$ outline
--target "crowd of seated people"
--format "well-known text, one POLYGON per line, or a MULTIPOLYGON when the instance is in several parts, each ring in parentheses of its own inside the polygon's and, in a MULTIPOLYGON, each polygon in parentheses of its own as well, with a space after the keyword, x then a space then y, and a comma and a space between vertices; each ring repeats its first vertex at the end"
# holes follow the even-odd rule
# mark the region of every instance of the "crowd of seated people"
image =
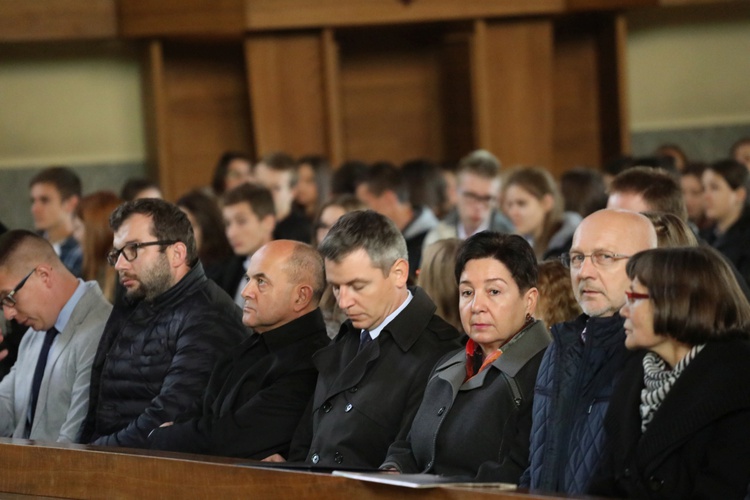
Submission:
POLYGON ((0 298, 6 322, 0 331, 0 436, 224 456, 303 465, 315 469, 355 468, 384 473, 419 473, 453 477, 456 481, 502 482, 539 492, 637 498, 750 498, 750 395, 742 382, 750 380, 750 231, 748 139, 735 143, 730 158, 704 164, 691 161, 677 145, 665 144, 647 158, 616 157, 601 170, 581 166, 567 171, 558 181, 542 166, 516 166, 506 170, 490 151, 476 150, 450 165, 418 159, 401 164, 348 162, 336 168, 320 155, 294 157, 274 151, 255 160, 240 152, 227 152, 218 160, 210 186, 197 186, 172 203, 163 200, 159 185, 147 179, 132 179, 119 191, 82 192, 80 179, 70 168, 52 167, 36 174, 29 185, 34 231, 12 228, 0 236, 0 298))

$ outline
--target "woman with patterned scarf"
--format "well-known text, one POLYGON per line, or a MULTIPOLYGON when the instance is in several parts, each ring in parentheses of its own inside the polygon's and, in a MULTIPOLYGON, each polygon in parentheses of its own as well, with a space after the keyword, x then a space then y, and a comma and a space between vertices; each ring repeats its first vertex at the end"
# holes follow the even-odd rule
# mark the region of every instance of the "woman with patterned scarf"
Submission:
POLYGON ((750 347, 748 331, 750 324, 750 307, 725 259, 708 247, 652 249, 633 255, 626 266, 631 286, 620 314, 625 318, 626 346, 630 349, 643 349, 647 352, 624 369, 610 405, 605 424, 607 447, 598 473, 588 492, 601 496, 678 499, 689 498, 744 499, 750 483, 750 347))

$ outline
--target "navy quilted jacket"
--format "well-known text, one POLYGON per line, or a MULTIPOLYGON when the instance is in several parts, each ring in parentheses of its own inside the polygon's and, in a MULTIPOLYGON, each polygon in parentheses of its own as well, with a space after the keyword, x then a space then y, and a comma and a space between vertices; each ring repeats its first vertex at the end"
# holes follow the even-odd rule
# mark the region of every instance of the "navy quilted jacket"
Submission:
POLYGON ((536 380, 530 450, 530 465, 519 484, 536 490, 574 494, 584 493, 600 459, 604 439, 603 422, 616 377, 630 354, 624 346, 623 317, 590 318, 582 314, 576 320, 555 325, 552 330, 553 341, 546 351, 536 380), (585 330, 585 343, 580 334, 585 330))

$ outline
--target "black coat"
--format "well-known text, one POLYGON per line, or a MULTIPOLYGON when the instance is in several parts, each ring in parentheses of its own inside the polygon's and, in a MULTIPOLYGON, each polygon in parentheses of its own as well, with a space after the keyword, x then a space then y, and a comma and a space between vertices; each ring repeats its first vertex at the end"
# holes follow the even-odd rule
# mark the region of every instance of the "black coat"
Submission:
POLYGON ((300 433, 296 436, 291 458, 326 467, 357 467, 377 469, 384 459, 389 446, 394 441, 405 438, 421 401, 430 372, 439 358, 460 346, 458 331, 435 314, 436 307, 424 291, 419 287, 412 289, 413 298, 406 308, 384 328, 376 339, 358 353, 360 330, 354 328, 348 320, 331 344, 315 354, 313 361, 319 372, 312 408, 312 418, 301 424, 300 433))
POLYGON ((217 365, 211 377, 204 400, 202 414, 198 416, 185 415, 179 418, 173 426, 156 429, 149 438, 153 449, 261 459, 277 453, 287 457, 292 436, 313 393, 318 373, 312 362, 312 354, 329 343, 321 312, 317 309, 280 327, 262 334, 253 334, 217 365))
POLYGON ((542 321, 537 321, 516 336, 504 349, 504 353, 487 368, 465 382, 467 357, 465 348, 438 362, 428 384, 420 407, 415 417, 407 440, 392 443, 382 468, 393 467, 403 473, 430 473, 449 476, 460 476, 515 484, 528 465, 529 437, 531 426, 531 412, 536 375, 545 349, 552 339, 542 321))
POLYGON ((245 339, 248 333, 241 320, 241 311, 228 295, 204 275, 202 267, 199 263, 174 286, 150 302, 140 301, 134 304, 125 301, 113 310, 103 333, 92 368, 89 409, 81 431, 80 442, 123 447, 148 447, 147 436, 153 429, 185 412, 194 412, 199 408, 210 375, 217 360, 245 339))
POLYGON ((710 342, 688 365, 679 377, 654 415, 645 433, 641 433, 641 419, 639 414, 640 394, 644 385, 642 364, 638 358, 629 363, 614 394, 605 423, 607 443, 600 468, 589 491, 600 496, 665 499, 705 498, 728 499, 745 498, 750 481, 750 343, 740 340, 710 342))

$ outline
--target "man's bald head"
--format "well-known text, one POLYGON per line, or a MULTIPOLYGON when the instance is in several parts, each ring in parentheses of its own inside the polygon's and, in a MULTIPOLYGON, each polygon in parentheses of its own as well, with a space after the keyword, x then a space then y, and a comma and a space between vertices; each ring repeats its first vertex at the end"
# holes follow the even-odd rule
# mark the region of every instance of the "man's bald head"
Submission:
POLYGON ((323 260, 319 253, 309 245, 291 240, 277 240, 268 243, 255 252, 251 258, 247 271, 248 283, 242 291, 242 296, 245 300, 243 311, 243 322, 259 333, 264 333, 275 329, 316 309, 325 286, 323 260))
POLYGON ((576 298, 584 312, 590 316, 599 317, 611 316, 618 312, 625 300, 625 292, 630 284, 625 271, 627 258, 640 251, 657 247, 657 238, 654 228, 649 219, 638 213, 620 210, 604 209, 591 214, 583 220, 575 232, 570 252, 572 256, 577 254, 586 256, 579 268, 571 267, 571 277, 576 298), (605 264, 595 264, 590 255, 598 253, 614 256, 612 260, 605 264))
POLYGON ((270 251, 279 247, 286 248, 289 256, 283 268, 287 273, 290 281, 295 284, 306 284, 310 285, 313 291, 313 299, 316 305, 318 303, 324 291, 326 285, 325 281, 324 262, 320 253, 310 245, 296 241, 286 240, 273 241, 268 244, 270 251))

